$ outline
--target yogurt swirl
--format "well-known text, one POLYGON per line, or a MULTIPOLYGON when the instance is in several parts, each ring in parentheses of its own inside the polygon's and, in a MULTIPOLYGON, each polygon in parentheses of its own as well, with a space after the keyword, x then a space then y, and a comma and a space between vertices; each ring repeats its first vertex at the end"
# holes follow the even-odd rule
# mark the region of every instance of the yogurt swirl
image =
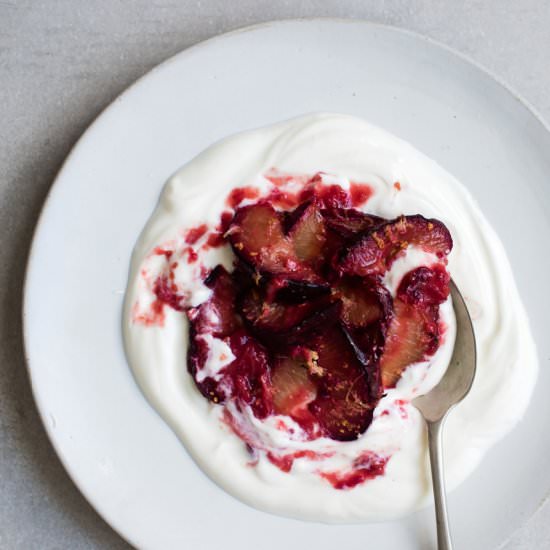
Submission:
MULTIPOLYGON (((124 313, 124 339, 129 362, 143 393, 178 435, 201 468, 224 489, 252 506, 282 515, 329 522, 377 520, 403 515, 425 503, 430 491, 423 423, 418 412, 407 401, 431 388, 442 375, 452 352, 455 324, 449 300, 440 307, 440 314, 447 327, 443 344, 431 360, 409 367, 395 388, 388 391, 375 410, 373 423, 357 441, 339 442, 325 438, 309 441, 306 448, 316 455, 304 455, 304 439, 290 418, 273 416, 261 421, 245 410, 239 417, 265 450, 253 459, 228 425, 222 407, 208 403, 199 393, 186 368, 187 320, 179 302, 170 307, 155 305, 154 283, 169 264, 173 284, 183 293, 186 306, 195 306, 207 300, 211 291, 202 284, 204 270, 222 264, 230 271, 233 259, 230 247, 201 247, 218 222, 228 195, 234 187, 251 187, 261 196, 270 193, 273 184, 267 176, 275 167, 283 173, 326 173, 329 182, 346 188, 350 181, 368 182, 373 192, 367 203, 369 213, 387 218, 416 213, 442 220, 452 233, 455 246, 449 258, 449 270, 465 297, 474 320, 478 349, 478 373, 471 393, 449 418, 445 435, 447 485, 454 487, 471 472, 488 448, 514 426, 525 410, 536 378, 537 364, 535 348, 503 247, 464 187, 441 168, 406 143, 359 119, 320 113, 231 137, 205 151, 171 178, 134 251, 124 313), (325 474, 344 471, 368 452, 384 459, 385 473, 349 490, 336 491, 325 474), (297 454, 289 472, 285 472, 267 456, 280 450, 297 454), (189 238, 188 229, 205 226, 204 234, 189 238), (280 430, 281 422, 293 430, 280 430), (190 254, 199 256, 189 264, 190 254)), ((394 295, 403 273, 434 260, 421 250, 409 249, 406 255, 394 263, 384 282, 394 295)), ((209 343, 208 376, 214 376, 231 357, 221 341, 209 343)))

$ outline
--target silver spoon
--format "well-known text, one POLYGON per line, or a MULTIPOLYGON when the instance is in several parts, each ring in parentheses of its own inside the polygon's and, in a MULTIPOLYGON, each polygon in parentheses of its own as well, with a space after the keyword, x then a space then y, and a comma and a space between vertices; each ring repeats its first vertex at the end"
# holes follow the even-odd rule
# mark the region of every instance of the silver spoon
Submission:
POLYGON ((476 367, 476 351, 475 338, 471 319, 463 298, 455 284, 451 281, 450 288, 456 320, 456 338, 453 353, 447 370, 441 381, 428 393, 413 400, 412 404, 421 412, 427 422, 429 450, 433 485, 437 530, 438 550, 452 550, 452 545, 448 521, 443 471, 442 448, 442 430, 444 421, 449 411, 467 395, 471 388, 474 379, 476 367))

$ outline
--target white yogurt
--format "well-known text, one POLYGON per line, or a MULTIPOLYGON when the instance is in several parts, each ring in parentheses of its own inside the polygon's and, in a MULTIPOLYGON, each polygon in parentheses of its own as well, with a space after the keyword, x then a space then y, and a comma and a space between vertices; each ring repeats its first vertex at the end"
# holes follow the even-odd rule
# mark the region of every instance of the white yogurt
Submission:
MULTIPOLYGON (((537 362, 535 347, 504 249, 466 189, 438 165, 401 140, 361 120, 341 115, 324 114, 307 116, 226 139, 202 153, 172 177, 166 185, 157 208, 143 232, 134 251, 124 313, 124 337, 128 360, 143 393, 178 435, 201 468, 224 489, 252 506, 286 516, 329 522, 377 520, 401 516, 425 504, 430 492, 424 425, 416 409, 400 402, 432 388, 443 374, 453 349, 455 325, 450 300, 440 307, 441 317, 447 328, 442 345, 431 360, 408 367, 398 384, 378 403, 372 425, 356 442, 339 442, 324 437, 306 443, 301 428, 288 417, 272 416, 261 422, 248 410, 236 414, 242 429, 253 434, 261 451, 253 457, 222 419, 223 407, 209 403, 198 391, 186 368, 188 329, 185 314, 165 306, 155 318, 150 315, 154 281, 176 263, 171 282, 184 297, 182 306, 198 305, 209 297, 210 292, 201 282, 201 265, 210 268, 220 263, 231 270, 232 254, 228 246, 201 251, 201 239, 193 247, 199 254, 198 261, 188 264, 184 230, 205 223, 213 230, 226 206, 224 200, 233 187, 254 186, 264 195, 273 185, 262 175, 274 169, 291 174, 327 173, 326 182, 348 187, 350 181, 370 183, 374 193, 365 206, 367 211, 390 219, 401 214, 418 214, 442 220, 450 230, 455 243, 447 266, 473 313, 478 350, 478 370, 471 394, 453 412, 447 421, 444 440, 447 486, 454 488, 474 469, 487 449, 514 426, 526 409, 536 378, 537 362), (385 474, 347 490, 336 490, 319 473, 348 470, 358 455, 367 450, 388 458, 385 474), (325 456, 318 460, 298 458, 288 474, 267 460, 266 451, 284 453, 308 449, 325 456), (158 247, 175 251, 169 258, 153 251, 158 247), (281 428, 281 422, 293 432, 281 428)), ((395 262, 383 281, 393 294, 403 274, 416 266, 433 264, 433 256, 412 248, 395 262)), ((208 361, 200 377, 217 377, 220 369, 232 359, 231 350, 224 341, 210 337, 208 361)))

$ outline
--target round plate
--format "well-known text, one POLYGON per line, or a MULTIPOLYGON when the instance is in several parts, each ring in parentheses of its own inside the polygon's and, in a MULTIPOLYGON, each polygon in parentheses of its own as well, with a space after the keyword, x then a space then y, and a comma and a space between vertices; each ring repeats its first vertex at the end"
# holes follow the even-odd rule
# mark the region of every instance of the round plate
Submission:
MULTIPOLYGON (((456 54, 421 37, 394 29, 357 21, 312 20, 280 22, 241 30, 209 41, 176 56, 147 75, 111 105, 82 137, 63 167, 47 201, 36 232, 27 274, 24 311, 26 350, 35 395, 44 423, 60 458, 77 485, 102 516, 131 543, 142 548, 171 548, 232 549, 257 546, 265 550, 381 547, 402 550, 426 547, 436 529, 431 508, 398 522, 345 526, 331 526, 288 520, 250 509, 222 491, 200 472, 173 433, 142 397, 125 361, 121 337, 121 308, 132 247, 155 205, 164 182, 179 167, 216 140, 233 133, 313 111, 343 112, 363 117, 413 144, 462 181, 471 191, 506 245, 543 359, 550 356, 550 341, 545 334, 550 303, 546 280, 550 269, 547 240, 550 235, 550 134, 529 108, 489 75, 456 54)), ((449 506, 457 548, 494 549, 533 512, 550 488, 550 433, 544 426, 550 415, 550 401, 539 388, 521 425, 491 450, 475 473, 449 497, 449 506)), ((542 368, 538 388, 550 387, 550 371, 542 368)))

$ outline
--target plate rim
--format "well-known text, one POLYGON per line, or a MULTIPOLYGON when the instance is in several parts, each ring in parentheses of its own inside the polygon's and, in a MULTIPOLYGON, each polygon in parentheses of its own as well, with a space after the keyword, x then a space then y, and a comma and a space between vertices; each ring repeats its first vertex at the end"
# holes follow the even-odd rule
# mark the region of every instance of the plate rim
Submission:
MULTIPOLYGON (((55 175, 42 203, 39 214, 35 222, 27 257, 23 280, 21 306, 23 356, 34 402, 38 411, 41 422, 50 443, 65 472, 83 497, 104 522, 127 543, 137 548, 139 541, 134 541, 130 533, 124 533, 102 509, 97 501, 80 482, 54 433, 53 429, 47 420, 45 408, 30 360, 30 343, 28 305, 28 291, 30 274, 35 264, 36 241, 55 195, 59 192, 59 183, 73 159, 85 147, 102 120, 116 112, 117 108, 140 84, 165 68, 183 58, 194 55, 196 51, 241 34, 261 31, 265 29, 303 24, 328 23, 357 25, 407 36, 443 50, 460 61, 476 68, 484 77, 496 83, 516 100, 549 135, 550 123, 522 94, 518 92, 501 77, 478 61, 446 44, 416 31, 394 25, 363 19, 326 16, 328 17, 307 17, 275 19, 241 27, 220 33, 191 45, 173 54, 150 69, 136 79, 94 116, 92 120, 71 147, 61 166, 55 175)), ((549 494, 521 524, 518 529, 525 525, 542 507, 550 497, 549 494)), ((508 542, 508 538, 501 543, 500 548, 508 542)))

